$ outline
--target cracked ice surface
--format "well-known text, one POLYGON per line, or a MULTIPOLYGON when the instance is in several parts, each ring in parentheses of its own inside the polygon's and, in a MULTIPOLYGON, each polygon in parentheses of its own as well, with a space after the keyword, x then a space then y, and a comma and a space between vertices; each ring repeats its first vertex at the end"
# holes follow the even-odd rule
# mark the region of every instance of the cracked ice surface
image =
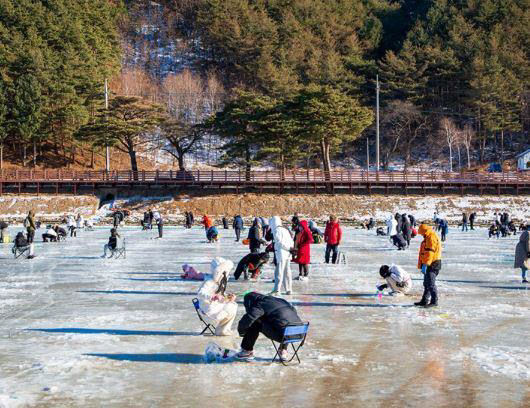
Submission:
MULTIPOLYGON (((158 406, 162 407, 289 406, 418 406, 428 399, 430 406, 527 406, 530 365, 527 349, 530 305, 527 287, 520 283, 519 272, 512 268, 516 238, 488 240, 486 230, 463 233, 452 229, 444 249, 443 268, 439 277, 440 308, 427 310, 409 307, 418 297, 375 297, 379 265, 396 262, 414 274, 414 295, 421 291, 420 275, 415 269, 419 238, 414 239, 410 251, 395 252, 385 238, 375 237, 375 233, 345 228, 345 241, 341 248, 348 256, 348 265, 322 265, 324 245, 312 245, 312 263, 309 282, 294 282, 295 295, 290 298, 303 318, 311 322, 309 339, 301 351, 302 365, 287 368, 269 362, 274 352, 271 343, 262 337, 257 341, 255 363, 206 364, 202 357, 206 345, 213 340, 225 347, 238 348, 240 339, 197 336, 201 327, 190 302, 201 283, 179 281, 180 265, 187 262, 206 272, 213 256, 223 256, 237 262, 247 249, 233 241, 232 231, 221 230, 221 242, 207 245, 202 229, 166 228, 164 240, 155 240, 151 234, 131 227, 123 230, 129 252, 126 260, 103 260, 99 258, 110 228, 84 233, 63 243, 36 244, 37 259, 14 261, 8 245, 1 247, 0 304, 0 407, 34 406, 133 407, 158 406)), ((272 265, 266 266, 262 282, 229 282, 228 290, 240 293, 250 288, 265 292, 271 290, 272 265)), ((238 318, 244 313, 240 305, 238 318)))

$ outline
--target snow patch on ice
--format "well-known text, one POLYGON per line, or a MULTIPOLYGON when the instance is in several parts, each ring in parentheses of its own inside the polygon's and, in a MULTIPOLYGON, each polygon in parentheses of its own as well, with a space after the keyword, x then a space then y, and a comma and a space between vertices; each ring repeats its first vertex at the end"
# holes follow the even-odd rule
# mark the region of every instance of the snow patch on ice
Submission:
POLYGON ((464 348, 457 354, 453 358, 454 361, 461 361, 468 358, 476 363, 485 371, 491 375, 503 375, 518 380, 530 380, 530 356, 526 348, 518 347, 500 347, 486 347, 464 348))

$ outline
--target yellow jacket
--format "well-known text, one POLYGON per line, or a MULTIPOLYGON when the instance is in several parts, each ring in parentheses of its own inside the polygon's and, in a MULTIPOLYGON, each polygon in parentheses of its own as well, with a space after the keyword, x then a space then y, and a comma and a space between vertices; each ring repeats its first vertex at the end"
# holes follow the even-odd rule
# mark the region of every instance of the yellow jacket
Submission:
POLYGON ((423 264, 430 266, 434 262, 441 259, 442 252, 442 248, 441 243, 439 238, 433 229, 429 226, 422 224, 419 228, 418 233, 424 236, 424 240, 421 242, 418 261, 418 269, 420 269, 423 264))

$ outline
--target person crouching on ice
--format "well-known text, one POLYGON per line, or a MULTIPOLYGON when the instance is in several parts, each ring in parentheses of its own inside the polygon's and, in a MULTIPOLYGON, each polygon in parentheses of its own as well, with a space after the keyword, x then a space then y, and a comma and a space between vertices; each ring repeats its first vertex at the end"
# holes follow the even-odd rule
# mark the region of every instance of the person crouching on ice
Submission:
POLYGON ((213 226, 211 226, 206 232, 206 237, 209 243, 217 242, 218 240, 218 231, 217 227, 213 226))
POLYGON ((211 278, 205 281, 201 286, 198 292, 199 303, 201 311, 211 320, 216 327, 215 336, 227 336, 232 334, 231 327, 236 316, 237 312, 236 296, 233 294, 225 294, 226 287, 229 275, 234 265, 231 261, 220 257, 213 259, 210 266, 211 272, 211 278))
POLYGON ((412 280, 410 275, 402 268, 396 265, 382 265, 379 271, 381 277, 386 280, 386 283, 378 286, 377 289, 380 291, 389 288, 391 289, 390 295, 398 295, 407 294, 411 290, 412 286, 412 280))
POLYGON ((107 251, 112 251, 116 249, 118 244, 118 240, 120 236, 115 228, 112 228, 110 232, 111 232, 108 243, 104 245, 104 254, 100 257, 104 258, 107 257, 107 251))
MULTIPOLYGON (((281 342, 284 330, 287 325, 301 323, 300 319, 295 308, 288 302, 284 299, 260 294, 256 292, 252 292, 245 295, 243 300, 246 312, 239 322, 238 327, 239 334, 243 339, 241 345, 241 350, 236 354, 235 358, 239 360, 250 361, 254 358, 253 348, 260 334, 261 333, 271 340, 281 342)), ((287 350, 280 345, 280 358, 287 361, 287 350)))
POLYGON ((238 280, 242 273, 244 275, 244 279, 248 281, 248 272, 252 273, 251 274, 251 279, 257 279, 259 276, 261 267, 268 262, 270 257, 268 252, 264 252, 260 253, 250 253, 245 256, 240 260, 234 273, 235 280, 238 280))

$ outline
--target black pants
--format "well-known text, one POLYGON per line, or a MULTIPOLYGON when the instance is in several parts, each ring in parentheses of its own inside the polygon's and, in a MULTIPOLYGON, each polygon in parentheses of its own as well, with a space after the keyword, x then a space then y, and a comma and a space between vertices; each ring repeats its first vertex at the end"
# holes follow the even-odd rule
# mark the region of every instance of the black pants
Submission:
POLYGON ((338 254, 338 244, 333 245, 331 244, 327 244, 326 248, 325 257, 325 262, 328 263, 329 263, 330 259, 330 255, 332 251, 333 252, 332 259, 332 263, 335 264, 337 260, 338 254))
POLYGON ((73 237, 75 236, 75 238, 77 234, 76 231, 76 227, 72 226, 68 227, 70 228, 70 236, 73 237))
POLYGON ((282 341, 283 333, 283 328, 276 328, 271 325, 267 322, 262 322, 261 320, 257 320, 249 327, 243 338, 241 345, 241 349, 248 351, 253 351, 254 346, 261 332, 264 335, 268 338, 275 341, 280 342, 282 341))
POLYGON ((28 244, 33 243, 35 234, 35 230, 33 229, 27 229, 27 240, 28 244))
POLYGON ((237 241, 241 240, 240 239, 241 229, 239 228, 235 228, 236 240, 237 241))
POLYGON ((470 220, 469 224, 470 222, 470 229, 473 230, 474 230, 474 220, 470 220))
POLYGON ((442 229, 441 232, 441 239, 443 243, 446 239, 446 233, 444 229, 442 229))
POLYGON ((299 276, 303 276, 307 277, 309 272, 309 265, 307 264, 299 264, 299 276))
POLYGON ((156 226, 158 227, 159 238, 162 238, 163 236, 163 225, 160 224, 156 226))
POLYGON ((429 267, 428 265, 427 270, 424 276, 424 283, 423 281, 424 288, 424 292, 422 298, 422 303, 428 303, 430 299, 430 303, 437 304, 438 300, 438 296, 436 284, 436 278, 440 270, 442 265, 441 260, 433 262, 429 267))
POLYGON ((57 237, 53 235, 49 234, 42 234, 43 242, 48 242, 48 240, 52 242, 56 242, 57 241, 57 237))

